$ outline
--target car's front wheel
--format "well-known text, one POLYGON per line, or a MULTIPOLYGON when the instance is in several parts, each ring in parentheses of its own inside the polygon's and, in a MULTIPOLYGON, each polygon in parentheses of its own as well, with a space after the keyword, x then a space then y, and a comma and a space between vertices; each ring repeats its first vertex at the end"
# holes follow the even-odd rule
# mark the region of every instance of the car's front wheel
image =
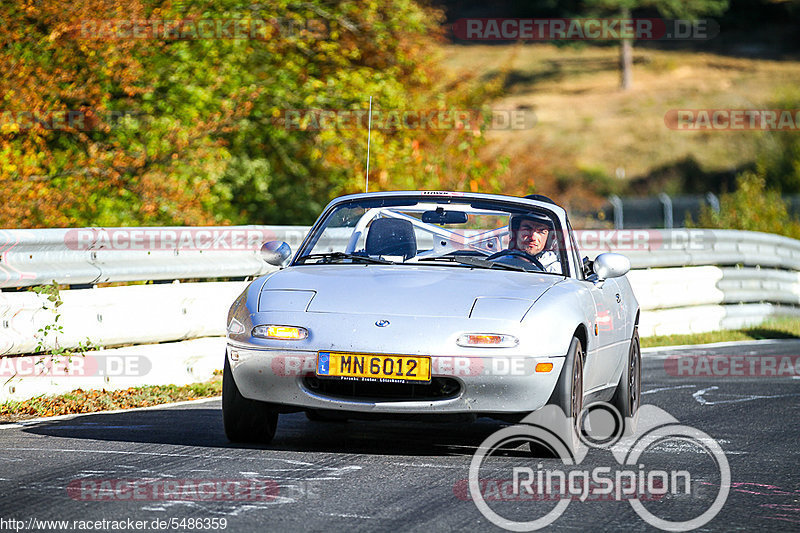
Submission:
MULTIPOLYGON (((547 404, 558 406, 566 417, 566 426, 556 422, 554 427, 545 428, 557 435, 572 453, 580 446, 579 427, 584 396, 583 383, 583 366, 584 360, 582 343, 579 338, 573 336, 557 383, 547 404)), ((546 443, 530 441, 530 452, 537 457, 556 457, 554 449, 546 443)))
POLYGON ((567 417, 577 419, 583 407, 583 348, 579 338, 573 337, 571 341, 559 379, 550 399, 549 403, 559 406, 567 417))
POLYGON ((242 396, 234 380, 226 353, 223 374, 222 407, 224 428, 227 438, 232 442, 258 443, 265 444, 270 442, 274 437, 276 430, 278 418, 278 412, 269 403, 248 399, 242 396))

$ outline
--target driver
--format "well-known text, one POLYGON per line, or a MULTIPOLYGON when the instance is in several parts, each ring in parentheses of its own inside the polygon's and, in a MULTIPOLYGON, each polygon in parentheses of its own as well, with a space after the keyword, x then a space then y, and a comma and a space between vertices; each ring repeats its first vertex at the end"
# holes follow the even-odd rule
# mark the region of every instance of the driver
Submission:
POLYGON ((554 234, 551 221, 547 217, 528 214, 523 215, 511 215, 509 223, 509 250, 519 250, 532 256, 538 260, 547 272, 561 274, 563 273, 557 253, 553 249, 554 234))

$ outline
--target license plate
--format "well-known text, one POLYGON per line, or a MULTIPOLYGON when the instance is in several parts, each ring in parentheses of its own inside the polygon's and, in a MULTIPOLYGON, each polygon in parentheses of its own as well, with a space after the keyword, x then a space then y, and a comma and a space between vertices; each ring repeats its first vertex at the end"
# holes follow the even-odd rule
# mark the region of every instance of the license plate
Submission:
POLYGON ((367 381, 398 382, 429 382, 431 378, 431 369, 430 356, 386 355, 327 352, 319 352, 316 371, 318 377, 334 377, 367 381))

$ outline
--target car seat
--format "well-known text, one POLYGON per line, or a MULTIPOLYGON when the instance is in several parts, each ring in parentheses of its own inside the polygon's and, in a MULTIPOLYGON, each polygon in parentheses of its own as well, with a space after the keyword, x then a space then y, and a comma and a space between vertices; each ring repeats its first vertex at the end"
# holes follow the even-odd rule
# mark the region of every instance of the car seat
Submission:
POLYGON ((365 244, 365 252, 372 256, 402 256, 404 261, 417 255, 417 244, 413 224, 407 220, 392 218, 380 218, 373 221, 369 229, 365 244))

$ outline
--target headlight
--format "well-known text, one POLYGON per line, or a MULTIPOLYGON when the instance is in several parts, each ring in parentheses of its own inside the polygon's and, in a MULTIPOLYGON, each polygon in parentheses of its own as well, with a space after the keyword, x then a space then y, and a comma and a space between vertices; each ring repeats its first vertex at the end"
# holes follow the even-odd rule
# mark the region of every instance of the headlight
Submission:
POLYGON ((517 338, 511 335, 488 333, 469 333, 459 336, 456 342, 459 346, 468 347, 513 347, 517 346, 519 342, 517 338))
POLYGON ((265 339, 286 340, 300 340, 308 338, 308 332, 305 328, 299 327, 280 325, 260 325, 253 328, 251 336, 265 339))
POLYGON ((245 329, 243 325, 237 320, 233 318, 228 326, 227 330, 229 334, 240 334, 244 333, 245 329))

